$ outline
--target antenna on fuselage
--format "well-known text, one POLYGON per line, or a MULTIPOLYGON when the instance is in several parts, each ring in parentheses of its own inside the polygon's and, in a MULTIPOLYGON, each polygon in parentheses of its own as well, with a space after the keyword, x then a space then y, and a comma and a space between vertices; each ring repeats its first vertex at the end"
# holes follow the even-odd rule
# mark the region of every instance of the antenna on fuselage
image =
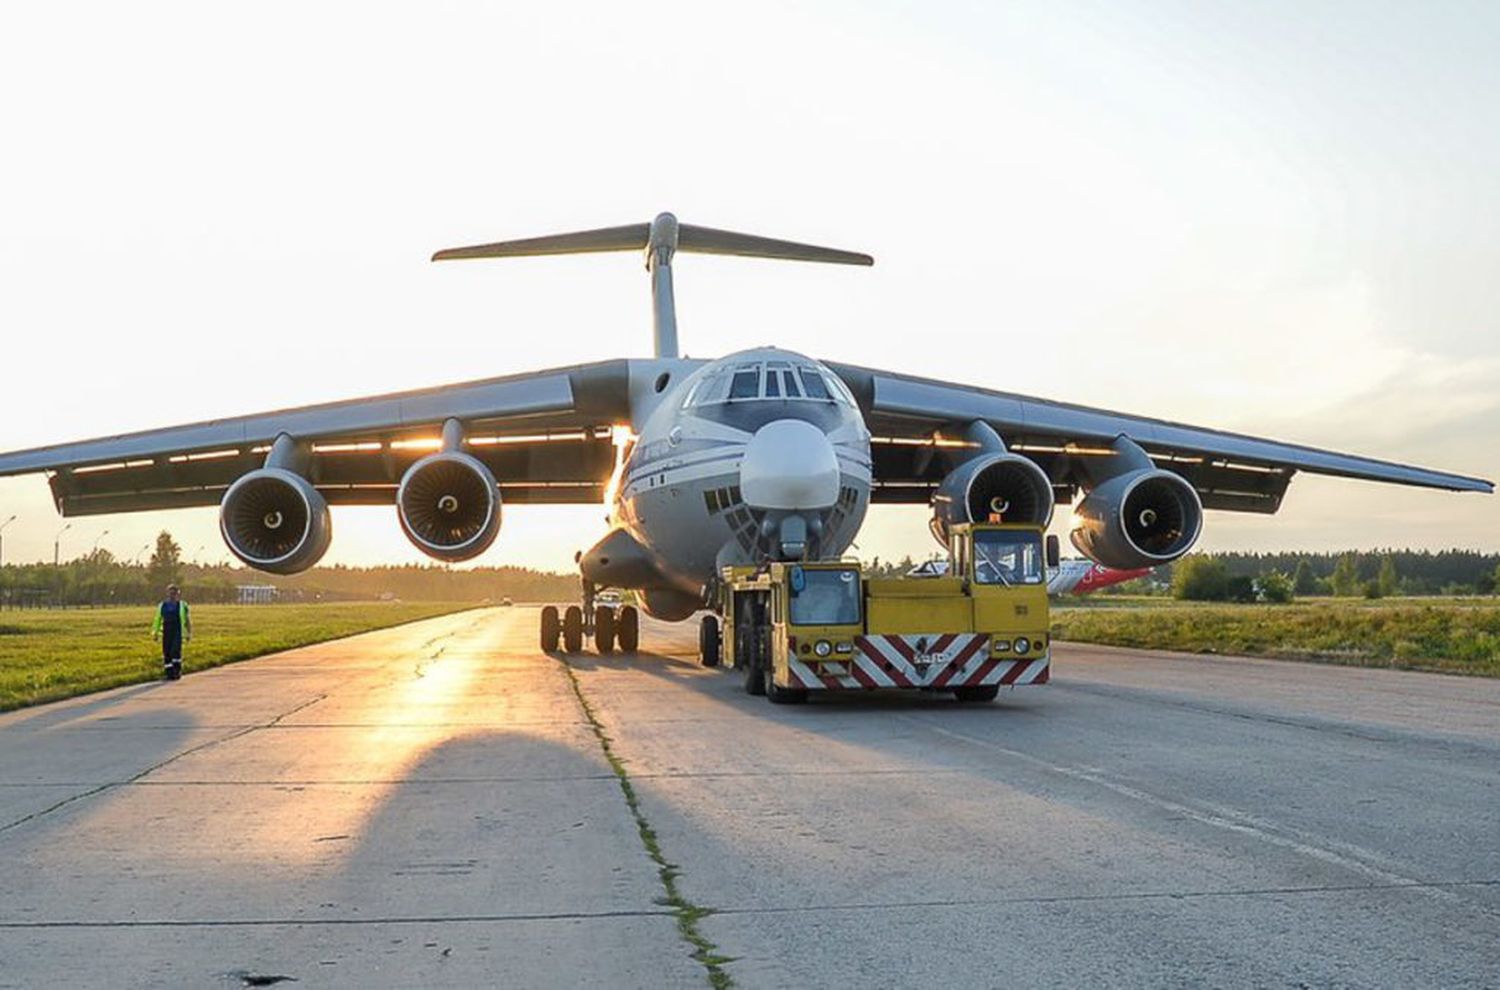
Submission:
POLYGON ((655 356, 673 358, 679 355, 671 263, 676 251, 869 266, 874 263, 870 255, 679 223, 673 213, 660 213, 652 222, 440 250, 431 257, 433 261, 588 253, 645 249, 646 268, 651 275, 655 356))

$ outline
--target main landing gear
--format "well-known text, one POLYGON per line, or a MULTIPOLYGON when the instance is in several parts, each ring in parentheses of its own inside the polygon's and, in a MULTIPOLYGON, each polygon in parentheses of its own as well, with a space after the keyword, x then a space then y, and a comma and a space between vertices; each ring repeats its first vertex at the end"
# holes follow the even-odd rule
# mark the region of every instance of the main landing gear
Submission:
POLYGON ((639 612, 631 605, 614 606, 594 603, 596 588, 589 582, 584 582, 583 605, 568 605, 560 612, 557 606, 549 605, 542 609, 540 625, 540 647, 546 653, 564 652, 569 653, 582 653, 585 638, 592 638, 596 649, 602 655, 618 650, 624 653, 636 653, 639 643, 639 612))

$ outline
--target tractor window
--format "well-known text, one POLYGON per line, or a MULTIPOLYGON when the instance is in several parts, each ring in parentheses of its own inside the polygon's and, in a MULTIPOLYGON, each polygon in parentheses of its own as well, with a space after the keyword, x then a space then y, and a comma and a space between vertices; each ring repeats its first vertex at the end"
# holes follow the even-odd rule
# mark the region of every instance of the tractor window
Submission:
POLYGON ((861 590, 858 572, 853 569, 826 570, 822 569, 803 569, 804 583, 800 592, 790 587, 790 621, 792 625, 849 625, 861 622, 861 590))
POLYGON ((1043 582, 1041 537, 1033 532, 997 530, 979 530, 973 534, 973 565, 975 582, 984 585, 1035 585, 1043 582))

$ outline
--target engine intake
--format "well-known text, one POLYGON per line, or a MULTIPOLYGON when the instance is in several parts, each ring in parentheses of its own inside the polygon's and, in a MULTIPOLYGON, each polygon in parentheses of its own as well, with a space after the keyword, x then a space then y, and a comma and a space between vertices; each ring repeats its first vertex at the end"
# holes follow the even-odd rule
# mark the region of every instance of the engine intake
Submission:
POLYGON ((398 519, 405 534, 423 552, 437 559, 452 562, 472 559, 490 547, 498 534, 501 520, 501 497, 495 478, 485 465, 470 455, 453 451, 446 451, 428 455, 411 466, 402 478, 397 495, 398 519))
POLYGON ((1146 469, 1123 474, 1095 486, 1073 510, 1077 525, 1070 537, 1076 548, 1099 564, 1118 569, 1146 568, 1175 560, 1188 552, 1197 540, 1202 527, 1202 505, 1196 490, 1179 475, 1159 469, 1146 469))
POLYGON ((1054 496, 1051 483, 1046 474, 1031 460, 1016 454, 996 453, 978 456, 961 465, 946 476, 934 494, 931 531, 940 544, 947 546, 951 527, 956 524, 988 520, 992 514, 997 514, 1006 522, 1026 523, 1044 526, 1050 521, 1054 506, 1054 496))
POLYGON ((244 474, 232 484, 221 501, 220 522, 221 534, 232 553, 250 567, 276 574, 292 574, 305 570, 318 562, 328 549, 332 537, 331 516, 326 501, 311 483, 296 473, 280 468, 264 468, 244 474))

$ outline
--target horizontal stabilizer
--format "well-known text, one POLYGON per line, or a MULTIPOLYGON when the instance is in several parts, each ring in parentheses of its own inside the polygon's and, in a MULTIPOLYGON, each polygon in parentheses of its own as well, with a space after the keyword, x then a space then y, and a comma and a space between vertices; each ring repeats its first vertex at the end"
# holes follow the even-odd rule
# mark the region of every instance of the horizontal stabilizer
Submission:
POLYGON ((722 230, 683 224, 679 228, 677 249, 685 252, 870 266, 874 261, 870 255, 722 230))
POLYGON ((646 246, 650 232, 650 223, 639 223, 630 225, 440 250, 431 257, 433 261, 464 259, 514 257, 604 252, 642 249, 646 246))
POLYGON ((432 256, 433 261, 644 250, 646 270, 651 274, 655 352, 658 358, 679 357, 671 265, 676 251, 712 254, 868 266, 873 264, 873 258, 865 254, 680 223, 674 215, 665 212, 656 216, 652 222, 440 250, 432 256))
POLYGON ((433 261, 465 259, 513 257, 638 250, 658 245, 672 251, 870 266, 874 258, 865 254, 717 229, 677 223, 670 214, 664 214, 654 223, 643 223, 441 250, 433 255, 433 261), (666 238, 670 243, 652 245, 654 228, 658 242, 666 238))

